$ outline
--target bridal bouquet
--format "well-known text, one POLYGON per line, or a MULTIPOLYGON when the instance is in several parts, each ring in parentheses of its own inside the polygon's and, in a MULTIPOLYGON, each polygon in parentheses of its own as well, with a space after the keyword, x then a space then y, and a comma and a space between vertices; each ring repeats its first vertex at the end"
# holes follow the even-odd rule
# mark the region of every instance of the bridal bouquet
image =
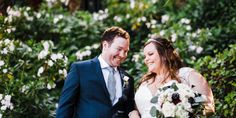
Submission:
POLYGON ((192 88, 185 84, 179 83, 175 81, 171 81, 171 82, 161 88, 158 89, 157 93, 158 94, 151 99, 151 104, 152 102, 154 106, 151 108, 150 113, 152 117, 162 118, 166 117, 183 118, 196 117, 202 114, 203 107, 203 103, 206 101, 206 97, 193 90, 192 88))

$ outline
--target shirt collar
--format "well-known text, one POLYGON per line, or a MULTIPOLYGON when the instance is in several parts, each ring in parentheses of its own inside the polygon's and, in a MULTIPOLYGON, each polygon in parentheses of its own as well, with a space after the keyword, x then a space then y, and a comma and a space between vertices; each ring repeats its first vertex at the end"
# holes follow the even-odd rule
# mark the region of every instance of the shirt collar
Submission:
MULTIPOLYGON (((98 59, 100 63, 101 68, 103 69, 111 66, 103 59, 101 55, 99 55, 98 59)), ((112 67, 116 70, 114 71, 117 71, 117 67, 112 67)))

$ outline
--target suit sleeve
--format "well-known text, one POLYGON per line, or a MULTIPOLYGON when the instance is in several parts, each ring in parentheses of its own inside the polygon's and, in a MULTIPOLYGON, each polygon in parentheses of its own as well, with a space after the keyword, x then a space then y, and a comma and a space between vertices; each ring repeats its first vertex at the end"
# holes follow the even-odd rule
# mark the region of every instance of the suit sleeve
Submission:
POLYGON ((135 103, 134 100, 134 79, 133 78, 129 76, 130 79, 129 80, 130 85, 129 94, 126 107, 127 114, 132 111, 134 110, 135 103))
POLYGON ((79 77, 78 64, 74 63, 73 63, 68 74, 64 83, 64 84, 60 98, 56 115, 56 118, 72 118, 74 114, 74 110, 77 98, 79 97, 79 77))

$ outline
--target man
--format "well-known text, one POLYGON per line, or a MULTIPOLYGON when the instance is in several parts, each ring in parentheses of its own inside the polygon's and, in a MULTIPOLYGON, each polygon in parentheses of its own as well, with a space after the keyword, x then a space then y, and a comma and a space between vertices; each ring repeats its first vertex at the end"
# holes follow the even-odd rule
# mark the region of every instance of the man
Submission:
POLYGON ((134 109, 134 83, 133 79, 129 76, 120 68, 120 64, 126 59, 128 51, 129 51, 130 37, 126 31, 121 28, 117 27, 111 27, 106 30, 103 34, 101 42, 102 53, 97 57, 86 61, 78 62, 73 63, 65 81, 64 85, 60 99, 59 104, 57 111, 56 118, 73 118, 71 117, 80 118, 128 118, 128 113, 134 109))

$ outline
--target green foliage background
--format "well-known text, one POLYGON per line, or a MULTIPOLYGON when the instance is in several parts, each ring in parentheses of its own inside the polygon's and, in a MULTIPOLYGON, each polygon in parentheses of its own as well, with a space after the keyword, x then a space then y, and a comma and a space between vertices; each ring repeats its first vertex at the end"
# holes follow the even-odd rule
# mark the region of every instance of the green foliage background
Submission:
POLYGON ((197 0, 192 1, 172 0, 135 0, 134 4, 130 1, 104 0, 104 9, 93 13, 79 10, 73 13, 62 7, 62 2, 59 0, 53 2, 45 1, 41 4, 40 9, 36 11, 27 6, 23 1, 16 2, 6 16, 0 16, 0 63, 5 62, 0 67, 0 101, 6 99, 6 96, 11 96, 12 107, 3 108, 4 104, 0 104, 1 109, 0 113, 4 117, 54 117, 57 104, 66 74, 66 70, 69 71, 69 67, 72 62, 92 58, 100 53, 99 47, 99 43, 102 33, 107 27, 114 26, 120 26, 129 32, 131 36, 131 40, 130 51, 127 59, 122 65, 135 79, 137 85, 140 78, 146 72, 146 68, 143 63, 142 46, 150 34, 157 34, 172 40, 173 44, 179 53, 186 65, 194 68, 204 75, 211 86, 215 99, 216 112, 212 117, 234 117, 236 112, 236 94, 235 90, 236 86, 235 78, 236 60, 236 4, 234 0, 197 0), (43 72, 39 69, 43 67, 43 72))

